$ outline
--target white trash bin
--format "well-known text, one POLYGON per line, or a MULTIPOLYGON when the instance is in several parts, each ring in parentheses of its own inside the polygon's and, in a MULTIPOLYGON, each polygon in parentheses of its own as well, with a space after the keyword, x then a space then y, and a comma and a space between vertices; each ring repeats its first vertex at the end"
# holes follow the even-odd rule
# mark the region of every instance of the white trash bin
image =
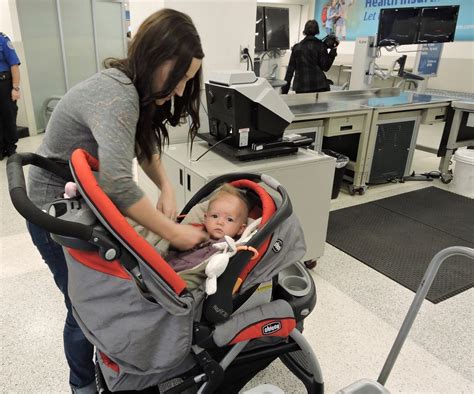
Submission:
POLYGON ((453 182, 450 190, 457 194, 465 196, 469 198, 474 198, 474 149, 460 148, 456 150, 453 158, 455 162, 453 182))

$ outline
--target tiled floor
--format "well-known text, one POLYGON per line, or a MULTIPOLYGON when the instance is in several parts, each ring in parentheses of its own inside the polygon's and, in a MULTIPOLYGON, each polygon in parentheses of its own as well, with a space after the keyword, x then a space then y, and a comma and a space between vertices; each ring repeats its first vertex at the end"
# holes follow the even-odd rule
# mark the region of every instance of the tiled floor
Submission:
MULTIPOLYGON (((0 393, 68 393, 68 372, 62 349, 62 329, 65 309, 59 292, 55 287, 51 276, 29 239, 24 222, 14 209, 8 196, 4 160, 0 164, 0 240, 1 246, 0 283, 0 393)), ((325 253, 312 273, 317 286, 318 302, 314 311, 306 320, 305 334, 317 354, 324 376, 326 391, 331 393, 361 378, 377 378, 406 312, 413 298, 413 293, 328 244, 325 253)), ((474 348, 472 334, 474 330, 473 310, 474 292, 472 289, 439 304, 424 303, 386 385, 391 392, 458 393, 474 393, 474 348)), ((444 188, 442 182, 409 182, 371 187, 364 196, 351 196, 343 191, 332 203, 333 210, 433 185, 444 188)), ((302 393, 304 387, 277 362, 256 377, 249 387, 265 382, 280 386, 287 393, 302 393)), ((439 162, 434 155, 417 150, 413 166, 416 173, 436 170, 439 162)), ((19 151, 34 151, 42 136, 36 136, 20 140, 19 151)), ((431 126, 419 135, 429 143, 439 134, 431 126)))

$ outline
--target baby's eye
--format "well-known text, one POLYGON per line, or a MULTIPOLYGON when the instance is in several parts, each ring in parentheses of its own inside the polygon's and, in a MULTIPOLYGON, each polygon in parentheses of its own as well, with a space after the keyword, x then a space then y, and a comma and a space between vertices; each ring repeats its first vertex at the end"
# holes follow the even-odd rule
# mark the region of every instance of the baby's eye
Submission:
POLYGON ((211 218, 216 219, 218 218, 218 215, 216 214, 211 214, 211 218))
POLYGON ((230 217, 226 219, 229 221, 227 222, 234 222, 234 219, 230 217))

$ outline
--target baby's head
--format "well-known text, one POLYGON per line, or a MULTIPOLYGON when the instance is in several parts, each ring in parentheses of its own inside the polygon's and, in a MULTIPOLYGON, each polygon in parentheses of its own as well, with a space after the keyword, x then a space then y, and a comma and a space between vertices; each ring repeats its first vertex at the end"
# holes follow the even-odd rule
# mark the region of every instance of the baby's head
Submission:
POLYGON ((246 226, 248 217, 248 204, 243 194, 236 188, 228 184, 224 184, 214 195, 210 200, 205 217, 204 224, 207 231, 212 239, 221 239, 226 235, 233 238, 242 234, 246 226))

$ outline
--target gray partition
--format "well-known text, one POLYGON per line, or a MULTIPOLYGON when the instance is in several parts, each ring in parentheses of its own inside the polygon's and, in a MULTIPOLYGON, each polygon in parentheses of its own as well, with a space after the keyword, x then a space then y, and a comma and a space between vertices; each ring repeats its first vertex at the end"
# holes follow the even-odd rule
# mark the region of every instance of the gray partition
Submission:
POLYGON ((119 4, 113 3, 109 0, 95 0, 95 13, 97 45, 98 49, 98 57, 100 65, 100 68, 104 68, 102 64, 104 59, 110 57, 114 57, 121 58, 125 56, 127 50, 124 12, 119 4), (117 22, 121 20, 121 24, 117 22))
POLYGON ((64 95, 69 88, 100 70, 103 59, 110 56, 117 57, 125 57, 126 47, 124 23, 125 19, 123 3, 117 0, 17 0, 16 4, 20 26, 21 36, 25 51, 25 59, 20 59, 27 65, 36 124, 39 131, 45 127, 42 108, 45 101, 52 96, 64 95))
POLYGON ((65 94, 66 89, 62 57, 60 37, 55 0, 17 0, 17 8, 23 45, 26 59, 20 59, 27 64, 36 124, 39 130, 44 127, 43 117, 41 111, 43 101, 49 96, 65 94))
POLYGON ((92 5, 90 1, 86 0, 60 0, 60 9, 65 52, 65 56, 67 67, 67 71, 68 89, 97 72, 94 39, 94 34, 92 15, 92 5))

